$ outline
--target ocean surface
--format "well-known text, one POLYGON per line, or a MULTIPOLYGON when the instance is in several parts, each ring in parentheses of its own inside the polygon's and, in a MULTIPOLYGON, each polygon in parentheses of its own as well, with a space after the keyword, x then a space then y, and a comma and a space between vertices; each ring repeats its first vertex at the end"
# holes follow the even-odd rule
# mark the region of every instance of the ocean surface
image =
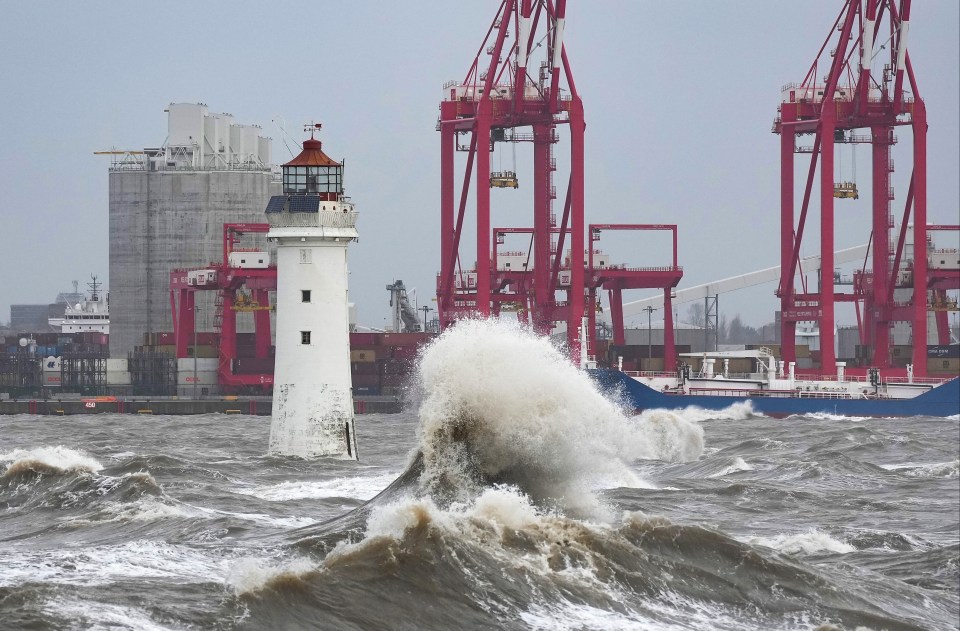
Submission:
POLYGON ((169 416, 0 416, 0 629, 384 629, 917 630, 957 630, 960 613, 960 418, 869 419, 825 416, 772 419, 735 407, 720 413, 691 410, 628 416, 542 341, 508 328, 460 325, 426 352, 406 413, 357 417, 360 461, 306 460, 266 455, 270 418, 233 415, 169 416))

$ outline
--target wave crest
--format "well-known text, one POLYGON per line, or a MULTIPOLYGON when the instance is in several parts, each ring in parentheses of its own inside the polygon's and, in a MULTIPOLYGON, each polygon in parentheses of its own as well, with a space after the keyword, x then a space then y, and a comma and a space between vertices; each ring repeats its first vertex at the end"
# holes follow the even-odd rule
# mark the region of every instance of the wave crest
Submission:
POLYGON ((71 473, 98 473, 103 467, 99 462, 83 452, 60 445, 53 447, 40 447, 32 449, 16 449, 9 453, 0 455, 0 462, 9 462, 4 472, 0 478, 6 478, 26 474, 51 475, 63 475, 71 473))
POLYGON ((640 431, 646 440, 649 458, 673 462, 689 462, 697 459, 702 455, 704 448, 703 431, 702 427, 692 422, 682 413, 660 410, 650 410, 642 413, 639 418, 640 431))
POLYGON ((595 514, 598 506, 589 490, 608 486, 635 486, 642 483, 626 464, 641 458, 690 459, 702 453, 702 429, 669 412, 640 422, 627 417, 617 405, 603 397, 589 377, 574 366, 545 339, 514 323, 473 320, 457 323, 424 351, 420 364, 420 384, 424 394, 420 408, 420 439, 424 465, 421 489, 439 500, 468 501, 483 489, 495 484, 515 485, 540 505, 552 505, 578 513, 595 514))
POLYGON ((296 558, 280 562, 266 559, 243 559, 231 567, 226 577, 226 584, 231 587, 237 596, 250 596, 266 589, 282 590, 304 588, 308 577, 318 571, 317 564, 305 558, 296 558))
POLYGON ((827 534, 816 529, 797 534, 783 534, 768 538, 760 537, 751 539, 750 543, 778 550, 788 555, 829 553, 842 554, 853 552, 857 549, 851 544, 836 539, 827 534))

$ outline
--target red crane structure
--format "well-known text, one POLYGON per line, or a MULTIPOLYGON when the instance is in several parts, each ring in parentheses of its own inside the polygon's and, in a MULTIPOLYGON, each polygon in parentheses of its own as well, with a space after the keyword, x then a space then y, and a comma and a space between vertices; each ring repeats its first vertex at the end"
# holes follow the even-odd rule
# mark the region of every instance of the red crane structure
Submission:
POLYGON ((845 0, 838 16, 802 83, 785 85, 773 131, 781 136, 781 281, 777 293, 781 301, 782 360, 796 360, 795 338, 797 321, 816 321, 820 329, 820 373, 831 374, 835 363, 835 302, 853 302, 857 311, 862 344, 871 348, 870 365, 881 368, 890 367, 893 322, 912 322, 914 372, 920 377, 926 374, 928 290, 932 279, 928 272, 927 179, 926 154, 927 117, 907 48, 911 0, 845 0), (855 182, 835 181, 835 151, 843 143, 864 143, 872 148, 872 197, 870 253, 855 281, 852 293, 838 293, 834 270, 834 200, 859 197, 855 182), (818 290, 795 290, 795 278, 818 166, 819 176, 821 277, 818 290), (896 242, 891 241, 891 230, 894 226, 891 147, 897 142, 894 127, 909 126, 912 131, 912 173, 896 242), (809 153, 810 161, 799 216, 795 222, 794 162, 796 153, 809 153), (910 222, 913 226, 913 257, 900 268, 910 222), (797 146, 797 137, 812 134, 812 146, 797 146))
MULTIPOLYGON (((441 264, 437 282, 438 312, 441 330, 466 317, 499 315, 502 310, 514 310, 539 334, 549 334, 559 322, 565 324, 568 349, 576 362, 580 357, 579 331, 586 316, 588 345, 596 349, 595 305, 597 289, 610 290, 615 341, 623 344, 622 289, 662 287, 669 303, 670 288, 676 286, 682 274, 676 260, 676 227, 623 224, 591 225, 590 256, 586 261, 584 206, 584 111, 563 42, 566 0, 504 0, 463 82, 447 82, 438 124, 441 135, 441 264), (491 188, 518 188, 515 171, 491 172, 491 154, 496 143, 533 143, 533 227, 491 228, 491 188), (622 266, 594 265, 592 244, 602 230, 631 230, 672 229, 675 240, 671 267, 628 269, 622 266), (554 145, 561 140, 557 129, 565 126, 569 129, 570 155, 562 215, 558 225, 551 205, 556 198, 554 145), (471 184, 475 186, 476 236, 476 263, 473 269, 462 267, 460 250, 471 184), (506 234, 530 234, 529 252, 498 253, 506 234), (455 152, 467 152, 458 201, 456 197, 455 152), (545 55, 534 80, 528 72, 534 53, 543 46, 545 55), (518 132, 517 128, 530 128, 531 132, 518 132)), ((669 333, 666 367, 674 367, 673 336, 669 333)), ((664 315, 672 332, 672 310, 664 315)))
POLYGON ((548 334, 558 322, 566 322, 567 342, 574 358, 579 356, 578 332, 584 313, 584 113, 563 42, 566 0, 504 0, 463 82, 446 83, 438 127, 441 137, 441 262, 437 289, 439 322, 442 330, 462 317, 485 317, 499 312, 498 304, 515 302, 519 294, 526 300, 533 329, 548 334), (491 259, 490 187, 517 187, 515 172, 491 173, 491 153, 495 142, 531 142, 533 146, 533 237, 531 274, 524 276, 517 287, 497 286, 491 259), (557 168, 552 148, 560 139, 557 129, 564 126, 569 129, 570 161, 563 212, 559 227, 551 210, 556 193, 552 177, 557 168), (464 229, 464 219, 475 168, 476 264, 473 270, 461 268, 460 247, 464 229), (455 151, 467 152, 458 206, 455 199, 455 151), (570 245, 569 284, 561 288, 559 281, 564 243, 570 245), (545 45, 545 60, 540 63, 537 81, 528 76, 528 66, 540 45, 545 45), (516 133, 516 129, 529 126, 533 133, 516 133), (566 300, 556 300, 557 291, 566 291, 566 300), (489 55, 489 63, 481 60, 482 55, 489 55))
POLYGON ((230 390, 246 387, 258 387, 268 391, 273 386, 273 370, 238 375, 235 371, 235 360, 239 359, 236 322, 238 312, 252 312, 255 326, 253 356, 260 361, 269 358, 271 341, 269 292, 277 288, 277 267, 270 264, 269 255, 265 250, 242 250, 236 247, 237 237, 245 233, 267 233, 271 225, 264 223, 229 223, 223 225, 223 259, 220 264, 212 263, 206 267, 191 269, 174 269, 170 275, 170 295, 177 358, 189 357, 188 348, 195 338, 196 326, 196 291, 218 291, 216 305, 215 328, 219 329, 219 353, 218 378, 220 386, 230 390))
MULTIPOLYGON (((622 292, 626 289, 639 289, 658 288, 663 290, 664 308, 663 331, 664 371, 671 372, 676 368, 676 357, 672 303, 673 291, 683 277, 683 270, 678 264, 678 237, 677 224, 589 224, 590 244, 586 280, 589 305, 596 304, 598 289, 607 289, 613 333, 613 344, 625 345, 625 334, 622 292), (630 268, 620 265, 598 262, 595 255, 602 254, 595 246, 605 231, 669 231, 672 236, 672 259, 671 264, 657 267, 630 268)), ((588 313, 591 348, 597 348, 596 331, 596 309, 589 309, 588 313)))

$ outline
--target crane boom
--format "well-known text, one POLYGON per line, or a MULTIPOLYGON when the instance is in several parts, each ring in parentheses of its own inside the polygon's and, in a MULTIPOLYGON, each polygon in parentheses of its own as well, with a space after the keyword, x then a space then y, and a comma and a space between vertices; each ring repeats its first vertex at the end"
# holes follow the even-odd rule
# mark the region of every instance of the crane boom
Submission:
MULTIPOLYGON (((779 280, 781 275, 781 266, 775 266, 679 290, 672 302, 676 304, 701 300, 709 296, 741 289, 779 280)), ((661 294, 623 304, 623 317, 639 315, 648 307, 656 309, 663 308, 664 299, 661 294)), ((834 263, 846 263, 865 259, 869 246, 866 244, 834 252, 834 263)), ((801 267, 806 270, 814 269, 819 270, 821 265, 821 257, 817 255, 801 259, 801 267)))

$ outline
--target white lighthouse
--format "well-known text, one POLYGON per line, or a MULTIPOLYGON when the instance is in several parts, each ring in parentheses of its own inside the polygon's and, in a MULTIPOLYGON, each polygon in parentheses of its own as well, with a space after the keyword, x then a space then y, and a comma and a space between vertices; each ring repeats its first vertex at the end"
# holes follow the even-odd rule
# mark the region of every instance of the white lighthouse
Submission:
POLYGON ((357 212, 343 191, 343 165, 323 154, 321 142, 311 134, 299 156, 283 165, 283 195, 272 197, 265 212, 271 227, 267 237, 277 245, 276 348, 272 420, 269 442, 269 453, 305 457, 331 456, 357 459, 354 425, 349 339, 347 247, 359 236, 356 227, 357 212))

